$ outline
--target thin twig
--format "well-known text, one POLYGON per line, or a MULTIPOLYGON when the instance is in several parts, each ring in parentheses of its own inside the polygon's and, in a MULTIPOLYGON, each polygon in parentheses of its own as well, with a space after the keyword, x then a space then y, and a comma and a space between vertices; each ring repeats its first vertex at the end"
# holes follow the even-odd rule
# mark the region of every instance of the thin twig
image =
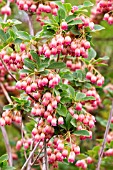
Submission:
POLYGON ((31 166, 33 166, 39 157, 42 152, 44 148, 44 146, 43 146, 39 153, 31 164, 31 166))
POLYGON ((7 66, 1 57, 0 58, 0 59, 3 65, 9 74, 15 81, 16 83, 17 81, 17 79, 15 78, 7 67, 7 66))
POLYGON ((104 135, 104 137, 103 142, 101 147, 98 161, 96 170, 100 170, 100 166, 101 164, 102 158, 104 151, 105 146, 107 137, 109 131, 112 115, 113 117, 113 99, 112 101, 112 105, 111 109, 108 120, 106 128, 104 135))
POLYGON ((6 131, 5 127, 2 127, 1 125, 1 129, 4 140, 5 145, 7 153, 8 153, 9 165, 10 166, 14 165, 13 164, 12 154, 11 149, 9 142, 8 136, 6 131))
POLYGON ((43 166, 43 170, 48 170, 48 161, 47 152, 46 139, 44 141, 44 153, 43 166))
POLYGON ((57 62, 58 62, 60 58, 60 54, 58 54, 57 58, 57 62))
POLYGON ((30 14, 28 14, 28 22, 30 35, 34 36, 34 31, 32 21, 32 15, 30 14))
POLYGON ((21 169, 22 170, 24 170, 26 167, 29 161, 33 155, 39 144, 39 141, 35 146, 33 150, 30 152, 29 156, 24 164, 21 169))
POLYGON ((1 82, 0 84, 1 88, 6 98, 9 103, 12 103, 12 101, 10 97, 3 84, 1 82))
MULTIPOLYGON (((0 83, 0 84, 2 91, 4 94, 6 98, 9 103, 12 103, 12 101, 7 91, 2 83, 0 83)), ((14 127, 20 132, 21 131, 20 127, 17 123, 13 122, 14 127)))
MULTIPOLYGON (((28 164, 27 169, 25 170, 31 170, 31 166, 32 158, 34 156, 32 156, 29 161, 28 164)), ((34 141, 33 139, 31 145, 30 149, 32 152, 34 141)))
POLYGON ((23 143, 24 155, 26 160, 27 160, 27 156, 26 151, 24 147, 24 126, 22 121, 21 126, 21 134, 23 143))

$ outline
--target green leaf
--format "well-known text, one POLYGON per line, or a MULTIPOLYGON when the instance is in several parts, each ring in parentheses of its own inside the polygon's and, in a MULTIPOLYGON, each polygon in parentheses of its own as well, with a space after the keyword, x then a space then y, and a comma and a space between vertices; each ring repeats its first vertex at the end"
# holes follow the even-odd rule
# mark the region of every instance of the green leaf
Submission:
POLYGON ((31 39, 31 37, 27 32, 23 31, 17 31, 16 34, 18 37, 19 38, 23 40, 27 40, 30 41, 31 39))
POLYGON ((36 62, 38 65, 39 67, 40 63, 40 59, 37 53, 33 50, 31 50, 30 54, 31 54, 33 58, 36 62))
POLYGON ((92 60, 91 59, 96 57, 96 51, 92 48, 91 47, 88 51, 88 60, 92 60))
POLYGON ((64 6, 67 13, 69 13, 71 10, 72 9, 72 5, 69 3, 64 3, 64 6))
POLYGON ((22 22, 16 19, 12 19, 11 21, 13 22, 13 25, 17 25, 22 24, 22 22))
POLYGON ((66 64, 63 62, 55 62, 51 64, 46 68, 51 69, 61 69, 66 67, 66 64))
POLYGON ((5 105, 3 108, 3 110, 12 110, 13 108, 13 104, 8 104, 10 105, 5 105))
POLYGON ((83 81, 85 78, 85 71, 81 70, 76 70, 73 74, 75 78, 77 78, 79 80, 83 81))
POLYGON ((70 22, 69 21, 68 26, 79 25, 77 24, 82 24, 84 22, 81 20, 75 20, 70 22))
POLYGON ((0 159, 0 164, 3 162, 8 160, 8 154, 5 154, 1 156, 0 159))
POLYGON ((70 123, 75 127, 77 127, 77 124, 76 119, 72 118, 74 119, 71 119, 70 123))
POLYGON ((110 59, 109 56, 105 56, 101 59, 105 60, 105 61, 110 59))
POLYGON ((75 134, 77 136, 90 136, 89 131, 85 130, 80 130, 76 131, 72 134, 75 134))
POLYGON ((109 60, 109 57, 107 56, 102 57, 104 58, 99 58, 92 63, 100 62, 104 61, 109 60))
POLYGON ((103 26, 96 24, 94 26, 94 30, 91 31, 94 32, 99 31, 105 29, 103 26))
POLYGON ((85 83, 84 86, 85 88, 90 89, 92 88, 92 85, 89 83, 85 83))
POLYGON ((72 124, 70 122, 72 118, 72 117, 68 111, 68 113, 66 117, 66 126, 68 130, 72 127, 72 124))
POLYGON ((84 7, 90 7, 94 5, 94 4, 89 1, 85 1, 83 4, 84 7))
POLYGON ((63 18, 64 20, 66 16, 65 10, 61 8, 61 9, 58 10, 58 11, 59 22, 61 22, 63 18))
POLYGON ((63 105, 61 105, 60 109, 58 108, 57 107, 57 111, 60 116, 66 117, 67 113, 67 108, 63 105))
POLYGON ((61 83, 59 84, 62 90, 67 90, 68 89, 68 85, 66 84, 61 83))
POLYGON ((31 60, 29 58, 25 58, 24 61, 25 66, 30 69, 33 70, 36 68, 35 63, 31 60))
POLYGON ((76 17, 75 15, 70 15, 68 16, 67 16, 65 20, 67 23, 74 20, 76 17))
POLYGON ((82 153, 78 155, 77 156, 77 160, 79 160, 87 158, 87 155, 86 155, 82 153))
POLYGON ((68 85, 68 91, 71 99, 72 97, 74 100, 75 96, 75 89, 70 85, 68 85))
POLYGON ((69 103, 71 103, 72 100, 68 97, 62 97, 60 101, 62 104, 69 103))
POLYGON ((11 96, 12 99, 18 103, 21 103, 21 99, 17 98, 18 97, 11 96))
POLYGON ((11 47, 7 47, 6 50, 7 54, 11 55, 9 54, 13 53, 13 49, 11 47))
POLYGON ((0 40, 4 42, 7 40, 6 35, 2 29, 0 29, 0 40))
POLYGON ((77 92, 76 97, 76 101, 82 101, 86 96, 86 94, 81 92, 77 92))
POLYGON ((104 63, 99 63, 98 66, 108 66, 108 64, 104 63))
POLYGON ((60 8, 64 9, 65 10, 63 3, 60 1, 55 1, 55 4, 60 8))
POLYGON ((88 96, 84 98, 83 97, 83 101, 95 100, 95 97, 91 96, 88 96))
POLYGON ((69 72, 64 72, 60 74, 60 77, 64 78, 70 81, 74 80, 73 79, 73 75, 69 72))
POLYGON ((32 73, 32 70, 25 69, 21 69, 20 72, 21 73, 32 73))

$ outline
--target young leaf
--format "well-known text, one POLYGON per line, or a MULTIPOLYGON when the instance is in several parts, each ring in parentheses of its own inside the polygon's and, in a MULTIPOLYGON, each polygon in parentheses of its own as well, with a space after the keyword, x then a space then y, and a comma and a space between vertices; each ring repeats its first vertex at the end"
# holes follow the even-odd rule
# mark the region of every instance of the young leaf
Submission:
POLYGON ((23 40, 27 40, 30 41, 31 39, 31 37, 27 32, 23 31, 17 31, 16 34, 18 37, 19 38, 23 40))
POLYGON ((85 88, 90 89, 92 88, 92 85, 89 83, 85 83, 84 86, 85 88))
POLYGON ((78 155, 77 156, 77 160, 79 160, 87 158, 87 155, 86 155, 82 153, 78 155))
POLYGON ((8 154, 5 154, 1 156, 0 159, 0 164, 3 162, 8 160, 8 154))
POLYGON ((78 101, 82 101, 86 96, 86 94, 81 92, 77 92, 76 97, 77 102, 78 101))
POLYGON ((67 23, 74 20, 76 17, 75 15, 70 15, 68 16, 67 16, 65 20, 67 23))
POLYGON ((91 59, 96 57, 96 51, 92 48, 91 47, 88 51, 88 60, 92 60, 91 59))
POLYGON ((80 130, 76 131, 72 134, 75 134, 77 136, 90 136, 89 131, 85 130, 80 130))
POLYGON ((104 58, 99 58, 92 63, 94 64, 95 63, 104 61, 109 60, 109 57, 107 56, 102 57, 104 58))
POLYGON ((73 117, 73 119, 71 119, 70 123, 75 127, 77 127, 76 121, 73 117))
POLYGON ((63 3, 60 1, 55 1, 55 3, 58 7, 63 9, 64 11, 65 9, 63 3))
POLYGON ((65 10, 63 10, 62 8, 58 10, 59 23, 60 22, 61 22, 62 19, 65 19, 66 15, 65 10))
POLYGON ((31 50, 30 54, 31 54, 33 58, 36 62, 38 65, 39 67, 40 63, 40 59, 38 55, 35 51, 31 50))
POLYGON ((69 3, 64 3, 64 6, 67 13, 69 13, 71 10, 72 9, 72 5, 69 3))
POLYGON ((90 7, 94 5, 94 4, 89 1, 85 1, 83 4, 84 7, 90 7))
POLYGON ((20 72, 21 73, 32 73, 32 70, 25 69, 21 69, 20 72))
POLYGON ((3 108, 3 110, 9 110, 13 109, 13 104, 8 104, 10 105, 5 105, 3 108))
POLYGON ((95 100, 95 97, 91 96, 88 96, 84 98, 83 97, 83 101, 95 100))
POLYGON ((22 24, 22 22, 16 19, 12 19, 11 21, 13 22, 13 25, 17 25, 22 24))
POLYGON ((70 22, 69 21, 68 26, 71 26, 81 24, 83 23, 82 20, 75 20, 70 22))
POLYGON ((0 29, 0 40, 4 42, 8 39, 7 38, 6 35, 2 29, 0 29))
POLYGON ((94 32, 99 31, 105 29, 103 26, 96 24, 94 26, 94 30, 91 31, 94 32))
POLYGON ((71 99, 72 97, 74 100, 75 96, 75 92, 74 88, 70 85, 68 85, 68 91, 71 99))

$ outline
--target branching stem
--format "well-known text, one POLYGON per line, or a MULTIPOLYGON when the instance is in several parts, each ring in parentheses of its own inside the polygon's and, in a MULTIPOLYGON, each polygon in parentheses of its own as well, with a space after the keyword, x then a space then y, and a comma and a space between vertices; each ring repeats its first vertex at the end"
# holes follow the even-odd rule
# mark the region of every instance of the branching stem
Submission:
POLYGON ((98 161, 96 170, 100 170, 100 166, 101 164, 102 158, 104 151, 105 146, 107 137, 109 131, 112 115, 113 117, 113 101, 112 99, 112 104, 111 109, 108 120, 106 128, 104 135, 104 137, 103 142, 101 147, 98 161))

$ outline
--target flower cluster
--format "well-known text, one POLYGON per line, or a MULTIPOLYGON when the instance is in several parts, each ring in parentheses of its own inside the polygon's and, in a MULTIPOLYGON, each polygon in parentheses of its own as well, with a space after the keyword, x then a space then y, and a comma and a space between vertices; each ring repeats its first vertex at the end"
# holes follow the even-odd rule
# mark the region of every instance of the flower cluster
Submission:
POLYGON ((112 25, 113 23, 113 18, 112 14, 113 6, 113 1, 111 0, 105 1, 107 0, 97 0, 96 2, 96 6, 94 6, 94 8, 92 10, 91 19, 92 21, 98 23, 96 22, 100 22, 102 18, 108 22, 108 24, 112 25))

